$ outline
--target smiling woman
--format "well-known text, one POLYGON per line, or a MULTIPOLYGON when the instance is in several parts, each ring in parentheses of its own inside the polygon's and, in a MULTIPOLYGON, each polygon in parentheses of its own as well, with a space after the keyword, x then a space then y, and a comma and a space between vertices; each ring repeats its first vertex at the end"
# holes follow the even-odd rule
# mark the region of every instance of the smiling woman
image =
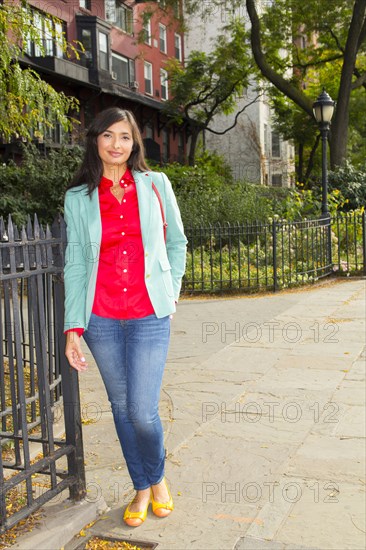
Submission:
POLYGON ((130 124, 126 121, 119 121, 109 127, 109 129, 97 137, 98 154, 103 164, 103 175, 111 180, 117 185, 121 177, 126 170, 128 160, 130 157, 133 147, 133 139, 130 124))
POLYGON ((107 391, 119 440, 136 493, 135 497, 125 510, 123 518, 128 525, 136 527, 145 521, 150 501, 154 515, 161 517, 169 515, 173 509, 173 500, 164 479, 165 457, 163 431, 158 409, 162 379, 168 350, 170 335, 170 322, 178 301, 186 258, 186 239, 177 202, 170 183, 165 174, 149 172, 145 162, 141 135, 133 115, 128 111, 117 108, 111 108, 98 114, 88 131, 85 154, 81 167, 66 192, 64 209, 68 240, 64 273, 65 287, 65 310, 66 356, 71 366, 81 373, 88 368, 81 347, 81 335, 93 356, 107 391), (98 250, 92 261, 84 252, 91 248, 98 250), (168 224, 164 233, 163 219, 168 224))

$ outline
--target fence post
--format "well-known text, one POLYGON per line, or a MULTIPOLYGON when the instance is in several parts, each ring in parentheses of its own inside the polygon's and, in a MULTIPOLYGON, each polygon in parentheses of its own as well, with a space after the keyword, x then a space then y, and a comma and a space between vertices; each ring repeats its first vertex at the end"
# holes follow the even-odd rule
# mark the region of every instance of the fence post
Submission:
POLYGON ((332 273, 333 268, 332 255, 332 219, 329 213, 327 235, 328 240, 327 247, 328 264, 330 271, 329 273, 332 273))
POLYGON ((277 226, 276 221, 277 220, 273 219, 272 226, 272 235, 273 257, 273 290, 275 293, 278 289, 277 270, 277 226))
MULTIPOLYGON (((86 497, 86 485, 83 444, 82 435, 82 429, 78 375, 77 371, 70 366, 65 355, 65 335, 63 334, 64 312, 64 284, 61 276, 57 276, 54 281, 55 297, 55 309, 58 313, 58 317, 55 320, 57 333, 58 349, 60 364, 65 423, 66 443, 74 447, 75 452, 67 457, 69 474, 75 477, 75 483, 70 486, 70 498, 75 501, 79 501, 86 497)), ((65 222, 60 214, 57 221, 53 222, 52 229, 53 235, 61 239, 63 243, 62 251, 65 251, 67 238, 65 222)), ((64 263, 64 253, 55 258, 55 264, 64 263)))
POLYGON ((366 275, 366 220, 365 211, 363 211, 362 214, 362 235, 363 255, 363 274, 366 275))

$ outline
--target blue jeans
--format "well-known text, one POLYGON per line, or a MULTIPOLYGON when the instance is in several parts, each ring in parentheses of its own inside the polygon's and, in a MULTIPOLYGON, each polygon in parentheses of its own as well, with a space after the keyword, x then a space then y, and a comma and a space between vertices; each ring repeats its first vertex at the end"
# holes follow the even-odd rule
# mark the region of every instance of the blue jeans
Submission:
POLYGON ((83 336, 95 360, 101 374, 110 402, 116 429, 122 449, 135 490, 142 490, 160 482, 164 476, 165 451, 164 446, 163 430, 158 410, 161 386, 170 338, 170 317, 157 318, 154 314, 139 319, 120 320, 101 317, 92 313, 88 327, 83 336))

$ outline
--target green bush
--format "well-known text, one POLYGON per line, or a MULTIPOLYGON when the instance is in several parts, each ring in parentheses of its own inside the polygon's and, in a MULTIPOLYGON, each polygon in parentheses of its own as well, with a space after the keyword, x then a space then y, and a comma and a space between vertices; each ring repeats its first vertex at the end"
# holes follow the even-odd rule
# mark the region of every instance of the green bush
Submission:
POLYGON ((0 165, 0 214, 6 218, 10 213, 14 222, 19 226, 26 222, 27 215, 37 213, 40 223, 51 223, 55 217, 63 208, 63 201, 65 190, 82 157, 82 149, 78 147, 53 150, 46 156, 33 145, 24 146, 22 162, 18 165, 11 161, 8 165, 0 165))
POLYGON ((271 189, 244 182, 235 182, 230 169, 217 155, 205 153, 202 157, 198 158, 194 167, 173 164, 164 166, 163 170, 171 181, 177 197, 181 212, 184 225, 195 225, 200 224, 204 225, 227 222, 265 220, 274 212, 287 194, 287 190, 281 189, 271 189))
MULTIPOLYGON (((149 163, 154 170, 163 170, 171 180, 181 211, 184 226, 219 224, 259 220, 264 221, 276 215, 290 221, 303 218, 314 218, 319 216, 321 207, 321 184, 310 190, 302 188, 289 189, 268 187, 234 180, 230 168, 218 154, 203 152, 193 167, 173 163, 162 167, 149 163)), ((46 156, 33 145, 24 146, 23 159, 20 165, 11 162, 7 165, 0 165, 0 214, 6 217, 10 214, 17 225, 25 224, 28 213, 32 216, 36 211, 41 223, 51 223, 58 212, 62 212, 65 189, 81 161, 82 147, 54 149, 46 156)), ((365 204, 366 194, 366 169, 357 171, 348 164, 330 175, 332 183, 329 195, 329 206, 332 215, 338 211, 359 207, 365 204)))
POLYGON ((363 167, 356 169, 352 164, 347 161, 344 165, 336 170, 329 173, 329 186, 330 190, 338 189, 345 199, 344 203, 343 210, 347 211, 366 206, 366 163, 363 167))

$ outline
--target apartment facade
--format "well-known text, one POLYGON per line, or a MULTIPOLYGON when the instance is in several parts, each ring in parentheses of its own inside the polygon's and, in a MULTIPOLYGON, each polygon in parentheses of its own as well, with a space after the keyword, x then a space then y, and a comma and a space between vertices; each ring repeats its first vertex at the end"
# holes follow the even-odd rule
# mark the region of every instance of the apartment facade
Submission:
MULTIPOLYGON (((245 110, 239 115, 236 126, 226 133, 219 136, 206 130, 204 136, 205 146, 209 149, 223 155, 233 172, 235 179, 254 183, 280 187, 292 187, 295 182, 295 167, 294 148, 292 144, 284 140, 274 127, 272 114, 266 94, 259 96, 256 90, 256 85, 254 81, 237 100, 236 109, 232 115, 216 115, 210 126, 213 130, 221 132, 233 125, 237 111, 245 110)), ((185 36, 185 53, 186 57, 194 50, 210 52, 212 41, 218 35, 233 16, 240 17, 244 22, 248 22, 245 4, 234 10, 228 2, 220 6, 212 5, 209 11, 204 5, 200 14, 195 18, 195 24, 190 26, 185 36)))
MULTIPOLYGON (((82 139, 83 131, 100 110, 112 106, 117 106, 131 110, 135 115, 144 139, 147 157, 161 163, 172 161, 184 162, 186 137, 183 130, 171 124, 163 112, 164 103, 169 97, 169 87, 164 66, 169 57, 177 57, 183 64, 184 38, 179 29, 178 13, 173 13, 155 6, 149 19, 142 17, 146 2, 113 0, 30 0, 34 28, 38 28, 44 47, 44 53, 30 40, 24 40, 21 64, 34 69, 57 90, 76 97, 80 103, 80 111, 75 115, 80 121, 80 126, 72 136, 65 136, 58 124, 42 138, 50 147, 66 143, 76 143, 82 139), (79 58, 72 51, 70 57, 65 54, 57 38, 49 32, 50 24, 58 38, 62 32, 67 42, 75 44, 80 51, 79 58)), ((3 144, 2 149, 10 148, 12 144, 3 144)))

